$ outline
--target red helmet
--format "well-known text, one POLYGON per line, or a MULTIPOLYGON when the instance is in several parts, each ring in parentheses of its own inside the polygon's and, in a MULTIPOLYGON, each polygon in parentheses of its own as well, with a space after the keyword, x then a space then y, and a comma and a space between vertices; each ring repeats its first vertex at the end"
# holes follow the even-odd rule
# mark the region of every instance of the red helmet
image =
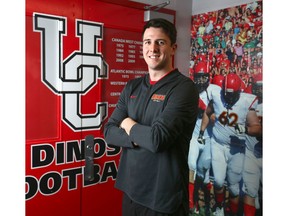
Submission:
POLYGON ((222 91, 224 94, 224 98, 227 108, 231 108, 238 100, 240 96, 240 94, 242 87, 241 85, 242 81, 240 77, 236 74, 232 74, 227 74, 225 77, 223 86, 222 91))
POLYGON ((224 77, 224 75, 220 74, 216 75, 215 75, 212 80, 212 84, 214 84, 220 86, 222 88, 224 77))
POLYGON ((236 74, 230 73, 231 74, 227 74, 225 77, 224 85, 223 85, 225 92, 234 92, 241 91, 241 85, 242 81, 240 77, 236 74))
POLYGON ((201 61, 195 65, 194 68, 195 73, 209 73, 208 65, 207 62, 201 61))
POLYGON ((262 73, 260 73, 256 74, 253 78, 253 82, 256 84, 262 84, 263 80, 263 78, 262 73))
POLYGON ((208 63, 203 61, 200 62, 194 66, 194 81, 196 85, 199 92, 200 93, 205 90, 208 86, 210 81, 210 76, 208 67, 208 63))

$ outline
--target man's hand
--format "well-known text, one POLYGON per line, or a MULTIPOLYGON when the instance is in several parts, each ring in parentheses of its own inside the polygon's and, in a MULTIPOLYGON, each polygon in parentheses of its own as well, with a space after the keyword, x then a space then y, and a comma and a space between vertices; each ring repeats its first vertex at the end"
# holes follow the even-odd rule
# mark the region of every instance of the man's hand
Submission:
POLYGON ((204 131, 200 131, 199 134, 198 138, 197 139, 198 143, 205 145, 205 138, 203 137, 204 133, 204 131))
POLYGON ((136 122, 132 119, 128 117, 129 118, 125 118, 122 122, 121 121, 120 128, 123 128, 126 132, 129 136, 130 135, 130 131, 133 125, 134 125, 138 122, 136 122))
POLYGON ((237 134, 240 134, 247 133, 247 128, 244 126, 246 125, 236 124, 234 127, 236 131, 237 134))

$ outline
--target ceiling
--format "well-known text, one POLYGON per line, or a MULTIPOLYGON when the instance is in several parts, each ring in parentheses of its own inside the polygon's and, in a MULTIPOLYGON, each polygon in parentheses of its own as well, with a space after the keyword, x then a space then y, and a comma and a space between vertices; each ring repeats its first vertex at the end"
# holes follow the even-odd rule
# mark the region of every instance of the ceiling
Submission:
MULTIPOLYGON (((214 11, 222 9, 240 5, 250 3, 256 0, 191 0, 192 2, 192 13, 191 15, 201 14, 202 13, 214 11)), ((178 5, 179 4, 179 0, 169 0, 171 1, 163 0, 130 0, 132 1, 141 3, 153 6, 166 2, 170 2, 169 3, 165 8, 173 10, 178 1, 178 5)))

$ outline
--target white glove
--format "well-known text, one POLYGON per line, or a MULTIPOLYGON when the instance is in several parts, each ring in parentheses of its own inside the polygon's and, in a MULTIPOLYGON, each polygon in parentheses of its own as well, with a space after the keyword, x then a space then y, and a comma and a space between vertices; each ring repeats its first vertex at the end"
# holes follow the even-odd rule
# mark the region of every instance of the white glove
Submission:
POLYGON ((244 126, 246 125, 236 124, 234 127, 238 135, 239 134, 247 133, 247 128, 244 126))

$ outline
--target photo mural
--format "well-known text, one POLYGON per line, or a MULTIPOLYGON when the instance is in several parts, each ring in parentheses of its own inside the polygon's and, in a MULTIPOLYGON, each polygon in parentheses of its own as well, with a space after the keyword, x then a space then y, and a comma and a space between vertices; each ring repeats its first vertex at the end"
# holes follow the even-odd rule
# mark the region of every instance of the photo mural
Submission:
POLYGON ((190 203, 191 215, 230 215, 262 215, 262 149, 262 107, 263 97, 262 93, 263 77, 263 21, 262 0, 250 3, 192 16, 191 35, 190 66, 189 76, 197 84, 200 96, 199 109, 199 121, 196 125, 190 145, 189 159, 190 177, 190 203), (204 117, 207 113, 207 109, 211 107, 208 126, 204 127, 204 117), (254 127, 251 119, 254 114, 260 123, 254 127), (258 127, 257 134, 252 130, 258 127))

